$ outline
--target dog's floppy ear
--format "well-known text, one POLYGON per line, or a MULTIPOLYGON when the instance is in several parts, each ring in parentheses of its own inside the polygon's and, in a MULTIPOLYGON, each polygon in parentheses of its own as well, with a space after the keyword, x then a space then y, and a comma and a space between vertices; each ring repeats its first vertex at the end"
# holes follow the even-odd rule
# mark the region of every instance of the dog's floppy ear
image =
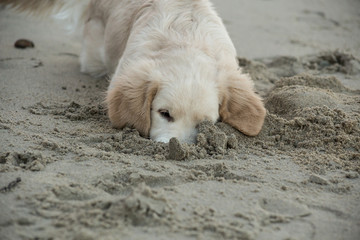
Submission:
POLYGON ((106 100, 110 120, 113 126, 117 128, 122 128, 128 125, 137 129, 142 136, 148 137, 151 125, 151 105, 158 88, 158 84, 155 82, 147 80, 138 75, 133 78, 125 77, 123 76, 116 80, 113 86, 108 90, 106 100))
POLYGON ((252 82, 248 75, 240 74, 236 74, 236 76, 232 76, 226 79, 226 86, 224 89, 220 89, 220 102, 219 113, 222 121, 229 124, 243 133, 249 136, 256 136, 260 131, 262 127, 266 113, 262 100, 254 91, 252 82))

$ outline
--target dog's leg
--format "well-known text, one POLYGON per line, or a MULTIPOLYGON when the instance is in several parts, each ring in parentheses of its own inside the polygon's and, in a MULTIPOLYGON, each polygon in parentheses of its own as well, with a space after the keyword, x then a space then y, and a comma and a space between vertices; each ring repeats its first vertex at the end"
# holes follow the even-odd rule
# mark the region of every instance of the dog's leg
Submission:
POLYGON ((104 64, 104 27, 102 21, 99 19, 95 18, 89 20, 85 25, 84 29, 82 49, 80 57, 81 71, 95 77, 100 77, 107 74, 107 70, 104 64))

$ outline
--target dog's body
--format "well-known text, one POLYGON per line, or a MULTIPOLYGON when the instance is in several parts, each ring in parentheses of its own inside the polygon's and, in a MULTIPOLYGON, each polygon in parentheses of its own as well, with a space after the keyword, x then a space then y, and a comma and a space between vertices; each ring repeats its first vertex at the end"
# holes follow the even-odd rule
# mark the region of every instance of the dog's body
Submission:
MULTIPOLYGON (((89 0, 78 15, 84 18, 83 45, 80 60, 82 71, 94 76, 112 75, 106 99, 110 120, 115 127, 120 128, 129 125, 135 128, 145 137, 149 136, 154 140, 166 142, 172 137, 176 137, 183 141, 193 142, 196 135, 196 125, 202 121, 207 120, 214 122, 220 119, 248 135, 253 136, 259 134, 266 114, 260 98, 254 93, 252 82, 248 76, 241 73, 236 60, 236 51, 221 20, 216 14, 208 0, 136 0, 89 0)), ((40 0, 44 2, 56 2, 51 7, 62 1, 40 0)), ((21 6, 21 1, 14 0, 13 4, 21 6)))

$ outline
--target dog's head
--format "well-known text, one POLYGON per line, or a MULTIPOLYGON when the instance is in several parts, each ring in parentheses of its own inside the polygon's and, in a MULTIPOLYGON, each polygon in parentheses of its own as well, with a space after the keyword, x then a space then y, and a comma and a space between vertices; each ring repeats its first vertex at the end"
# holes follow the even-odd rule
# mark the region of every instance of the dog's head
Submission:
POLYGON ((261 100, 254 92, 250 78, 237 72, 233 74, 219 74, 216 68, 212 68, 207 65, 191 62, 191 64, 172 63, 165 61, 166 65, 160 66, 147 63, 142 64, 138 63, 136 68, 120 76, 115 76, 114 83, 109 89, 107 96, 108 114, 114 127, 121 128, 128 125, 137 129, 142 136, 151 138, 157 141, 168 142, 170 138, 175 137, 184 142, 194 142, 197 134, 196 125, 205 120, 215 122, 220 119, 247 135, 254 136, 260 132, 264 121, 265 109, 261 100), (226 79, 216 80, 220 77, 226 79))

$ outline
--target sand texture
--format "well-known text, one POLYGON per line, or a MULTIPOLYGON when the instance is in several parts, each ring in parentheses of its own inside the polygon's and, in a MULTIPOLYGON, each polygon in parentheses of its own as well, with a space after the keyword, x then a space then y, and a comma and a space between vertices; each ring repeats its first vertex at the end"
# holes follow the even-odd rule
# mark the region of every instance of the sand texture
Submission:
POLYGON ((239 65, 254 78, 256 89, 263 98, 268 112, 263 129, 257 137, 247 137, 226 124, 205 122, 200 124, 196 144, 183 144, 174 138, 169 144, 157 143, 141 137, 137 131, 129 128, 118 130, 111 128, 103 103, 108 81, 104 79, 95 79, 80 73, 78 59, 81 41, 75 37, 68 37, 57 23, 29 18, 7 10, 0 10, 0 239, 246 239, 360 239, 360 45, 351 36, 360 32, 360 3, 354 0, 338 1, 306 1, 291 4, 284 0, 264 1, 231 1, 224 3, 220 0, 214 2, 229 29, 239 53, 239 65), (33 47, 17 48, 13 44, 19 39, 28 39, 33 43, 33 47), (234 6, 238 7, 245 20, 234 17, 234 6), (283 8, 283 12, 265 12, 264 4, 272 9, 283 8), (253 37, 240 35, 242 29, 246 31, 253 30, 253 37), (304 37, 297 37, 291 26, 297 27, 304 37), (258 27, 263 21, 269 26, 258 27))

